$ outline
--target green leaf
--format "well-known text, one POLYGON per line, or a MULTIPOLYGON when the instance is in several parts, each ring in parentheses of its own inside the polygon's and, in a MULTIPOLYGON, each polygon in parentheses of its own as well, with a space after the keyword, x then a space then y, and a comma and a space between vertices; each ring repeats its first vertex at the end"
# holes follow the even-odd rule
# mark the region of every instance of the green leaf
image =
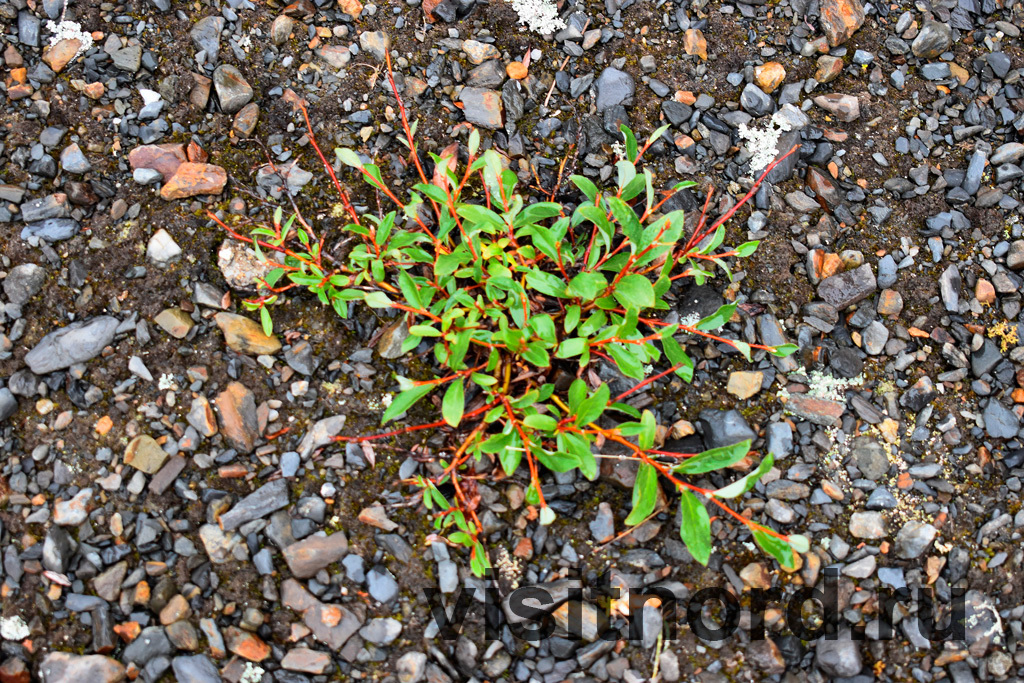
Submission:
POLYGON ((598 190, 595 184, 586 177, 578 175, 570 175, 570 181, 593 203, 596 199, 598 190))
POLYGON ((638 217, 633 209, 621 199, 614 197, 609 197, 607 200, 612 211, 613 215, 618 222, 623 232, 632 244, 638 244, 642 236, 642 229, 638 217))
POLYGON ((523 424, 533 429, 548 432, 554 431, 558 423, 556 419, 549 415, 536 413, 526 416, 523 420, 523 424))
POLYGON ((654 306, 656 299, 653 286, 648 278, 643 275, 634 273, 624 277, 615 285, 614 296, 624 308, 635 308, 640 309, 654 306))
POLYGON ((578 459, 574 456, 564 452, 549 453, 542 450, 536 450, 535 455, 540 462, 548 469, 555 472, 562 473, 570 471, 577 468, 579 464, 578 459))
POLYGON ((398 394, 387 408, 382 417, 382 424, 386 423, 397 416, 405 412, 410 408, 421 398, 430 392, 435 386, 427 383, 427 385, 416 385, 398 394))
POLYGON ((723 305, 714 313, 702 319, 695 327, 699 331, 711 331, 716 330, 724 326, 731 318, 737 306, 736 302, 723 305))
POLYGON ((639 346, 631 344, 627 345, 625 344, 614 343, 605 345, 606 350, 611 357, 622 374, 637 380, 643 380, 644 376, 644 371, 643 364, 637 355, 639 346))
POLYGON ((566 308, 565 319, 564 325, 566 333, 571 333, 576 327, 580 320, 581 308, 577 305, 571 305, 566 308))
POLYGON ((475 156, 479 148, 480 142, 480 134, 478 129, 475 128, 470 132, 468 144, 469 152, 470 156, 475 156))
POLYGON ((632 500, 633 508, 624 523, 629 526, 635 526, 648 517, 654 509, 657 502, 657 470, 651 465, 647 463, 641 463, 638 470, 633 489, 632 500))
POLYGON ((273 329, 273 322, 268 309, 264 306, 260 308, 260 315, 263 332, 267 336, 271 336, 273 329))
POLYGON ((526 278, 527 285, 536 290, 542 293, 550 296, 562 298, 566 297, 566 284, 562 279, 552 274, 534 268, 527 271, 526 278))
POLYGON ((699 474, 717 470, 728 467, 742 460, 749 452, 752 442, 748 439, 732 445, 707 450, 691 458, 684 460, 673 468, 674 472, 684 474, 699 474))
POLYGON ((751 241, 740 245, 734 249, 739 257, 748 257, 755 252, 759 245, 759 241, 751 241))
POLYGON ((355 168, 360 168, 364 165, 358 154, 353 150, 349 148, 336 148, 335 151, 337 158, 345 165, 355 168))
POLYGON ((676 369, 675 374, 687 382, 691 381, 693 376, 694 366, 693 362, 671 335, 662 336, 662 347, 664 352, 670 363, 674 366, 680 366, 676 369))
POLYGON ((641 449, 646 450, 653 448, 656 436, 657 424, 654 416, 652 412, 644 409, 641 419, 642 430, 638 433, 638 444, 641 449))
POLYGON ((808 552, 810 547, 810 541, 806 536, 798 534, 794 534, 788 536, 790 546, 794 551, 802 554, 808 552))
POLYGON ((424 307, 420 297, 419 291, 413 279, 406 270, 399 270, 398 277, 400 287, 403 295, 409 305, 420 310, 424 307))
POLYGON ((762 460, 757 469, 738 480, 714 492, 715 497, 720 498, 737 498, 753 488, 763 475, 769 471, 774 463, 774 455, 770 453, 762 460))
POLYGON ((786 357, 792 354, 798 350, 798 346, 794 344, 784 344, 775 347, 774 351, 770 354, 777 357, 786 357))
POLYGON ((635 163, 638 155, 638 147, 635 135, 629 127, 624 124, 620 125, 620 130, 624 137, 628 160, 635 163))
POLYGON ((390 308, 393 303, 387 295, 387 294, 381 291, 368 292, 364 299, 366 304, 372 308, 390 308))
POLYGON ((586 349, 586 340, 576 337, 565 340, 560 344, 556 353, 556 357, 562 359, 566 359, 581 355, 586 349))
POLYGON ((520 464, 522 456, 522 451, 520 446, 513 448, 507 448, 499 452, 499 461, 506 476, 512 476, 520 464))
POLYGON ((579 409, 576 413, 575 422, 578 426, 586 425, 597 420, 602 414, 607 404, 610 397, 610 389, 607 384, 602 384, 591 396, 581 402, 579 409))
POLYGON ((785 569, 792 569, 795 567, 793 550, 788 543, 759 529, 753 529, 753 537, 758 546, 765 552, 774 557, 785 569))
POLYGON ((450 382, 442 401, 442 417, 451 427, 457 427, 461 420, 463 415, 465 402, 464 399, 464 382, 462 376, 450 382))
POLYGON ((680 491, 680 501, 681 517, 680 536, 692 556, 703 566, 707 566, 712 551, 710 521, 706 506, 687 488, 680 491))
POLYGON ((737 340, 733 340, 732 343, 733 347, 737 349, 748 361, 752 360, 751 351, 750 345, 745 342, 737 340))
POLYGON ((553 510, 549 507, 546 506, 541 508, 538 522, 543 526, 547 526, 554 522, 556 516, 553 510))
POLYGON ((442 336, 442 332, 428 325, 414 325, 409 327, 410 334, 422 337, 438 337, 442 336))
POLYGON ((572 279, 569 283, 569 293, 574 296, 579 298, 586 302, 593 300, 607 287, 607 278, 602 274, 598 272, 581 272, 572 279))

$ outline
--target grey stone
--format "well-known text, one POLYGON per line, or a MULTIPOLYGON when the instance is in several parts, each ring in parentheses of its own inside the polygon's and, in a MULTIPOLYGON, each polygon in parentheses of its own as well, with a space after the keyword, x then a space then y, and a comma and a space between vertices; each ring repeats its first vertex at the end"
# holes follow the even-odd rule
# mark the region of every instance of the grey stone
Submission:
POLYGON ((871 437, 858 437, 854 442, 851 449, 850 461, 861 472, 862 476, 873 481, 878 481, 888 473, 890 466, 886 452, 880 443, 871 437))
POLYGON ((838 639, 835 635, 825 636, 817 640, 815 661, 818 668, 828 675, 836 677, 851 677, 860 673, 862 666, 862 659, 859 642, 851 640, 849 633, 844 631, 840 633, 838 639))
POLYGON ((993 438, 1011 439, 1016 436, 1020 427, 1019 421, 1015 413, 1008 409, 996 399, 990 399, 983 412, 986 433, 993 438))
POLYGON ((50 218, 40 221, 26 224, 21 233, 21 239, 26 240, 32 237, 48 242, 55 242, 69 239, 79 232, 80 224, 77 220, 70 218, 50 218))
POLYGON ((635 92, 634 79, 627 73, 613 67, 609 67, 603 70, 595 84, 597 92, 596 105, 599 113, 618 105, 630 106, 635 92))
POLYGON ((289 492, 287 480, 279 479, 264 485, 238 502, 232 509, 221 515, 220 520, 221 527, 226 531, 234 530, 247 522, 265 517, 275 511, 287 506, 289 502, 289 492))
POLYGON ((394 641, 402 632, 402 623, 392 618, 376 618, 371 620, 364 626, 359 631, 360 636, 365 640, 377 645, 387 645, 394 641))
POLYGON ((699 421, 703 428, 703 435, 705 443, 708 448, 714 448, 731 445, 747 439, 755 440, 756 434, 737 410, 722 411, 718 410, 703 410, 699 416, 699 421))
POLYGON ((955 264, 951 264, 941 275, 939 281, 941 297, 946 310, 950 312, 959 312, 959 293, 962 282, 960 272, 955 264))
POLYGON ((83 363, 95 357, 113 340, 119 321, 111 316, 101 316, 84 321, 78 321, 44 336, 25 357, 25 361, 35 375, 41 375, 69 367, 77 363, 83 363))
POLYGON ((905 523, 895 538, 895 545, 897 552, 902 559, 915 559, 921 556, 928 548, 934 540, 938 532, 936 528, 930 524, 914 520, 905 523))
POLYGON ((222 64, 213 72, 213 83, 221 108, 224 112, 232 114, 237 112, 253 98, 254 91, 242 74, 236 67, 228 64, 222 64))
POLYGON ((207 62, 213 64, 218 61, 220 42, 220 35, 225 23, 224 17, 214 15, 205 17, 196 22, 190 33, 191 40, 198 50, 205 52, 207 62))
POLYGON ((218 669, 211 659, 205 654, 185 656, 175 657, 172 661, 172 667, 177 681, 188 681, 192 683, 218 683, 222 680, 218 669))
POLYGON ((911 45, 911 50, 916 57, 927 59, 934 59, 947 50, 951 44, 952 36, 950 27, 945 24, 930 20, 925 22, 919 33, 911 45))
POLYGON ((12 268, 3 282, 3 288, 8 300, 18 306, 22 306, 38 293, 42 287, 45 280, 45 269, 33 263, 25 263, 12 268))
POLYGON ((826 278, 818 286, 818 296, 838 310, 842 310, 862 300, 874 292, 877 287, 875 276, 870 264, 865 263, 855 269, 826 278))
POLYGON ((384 567, 379 565, 372 568, 367 574, 367 589, 373 599, 386 604, 391 602, 398 597, 399 589, 397 582, 392 574, 384 567))
POLYGON ((764 116, 770 113, 774 105, 772 98, 766 94, 755 83, 748 83, 743 90, 740 97, 740 103, 744 110, 756 117, 764 116))

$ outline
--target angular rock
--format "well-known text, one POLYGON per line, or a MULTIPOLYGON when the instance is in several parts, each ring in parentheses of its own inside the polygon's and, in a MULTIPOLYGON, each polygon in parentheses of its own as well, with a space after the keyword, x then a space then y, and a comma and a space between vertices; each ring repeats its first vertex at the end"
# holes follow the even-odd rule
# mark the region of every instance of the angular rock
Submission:
POLYGON ((822 0, 820 4, 820 24, 830 46, 835 47, 849 40, 853 33, 862 26, 865 20, 865 11, 861 0, 822 0))
POLYGON ((859 100, 855 95, 835 94, 817 96, 813 98, 814 103, 832 114, 841 121, 848 123, 857 120, 860 116, 860 111, 859 100))
POLYGON ((227 173, 222 167, 211 164, 184 162, 178 168, 174 174, 163 186, 160 191, 160 195, 163 199, 168 201, 201 195, 216 195, 222 192, 227 182, 227 173))
POLYGON ((162 449, 156 440, 147 435, 139 435, 129 442, 124 454, 124 462, 138 470, 148 474, 154 474, 159 471, 168 458, 168 453, 162 449))
POLYGON ((316 575, 318 571, 342 559, 347 553, 348 547, 347 538, 343 532, 339 531, 326 536, 312 536, 286 547, 282 553, 292 574, 298 578, 309 578, 316 575))
POLYGON ((234 114, 252 100, 254 93, 253 89, 238 69, 230 64, 222 64, 213 71, 213 85, 222 109, 225 113, 234 114))
POLYGON ((596 105, 599 113, 618 105, 630 106, 635 92, 635 86, 634 79, 627 73, 613 67, 608 67, 602 71, 595 83, 597 92, 596 105))
POLYGON ((40 291, 45 281, 45 269, 33 263, 26 263, 13 267, 3 281, 3 289, 9 301, 18 306, 23 306, 40 291))
POLYGON ((241 453, 246 454, 252 451, 259 436, 257 409, 254 395, 249 389, 239 382, 232 382, 218 395, 215 402, 219 415, 221 431, 230 446, 241 453))
POLYGON ((40 673, 46 683, 119 683, 126 680, 126 671, 124 665, 112 658, 100 655, 79 655, 63 652, 51 652, 44 657, 40 667, 40 673))
POLYGON ((464 87, 460 94, 460 100, 463 105, 463 111, 467 121, 475 125, 492 130, 499 130, 502 126, 502 102, 500 93, 496 91, 482 88, 470 87, 464 87))
POLYGON ((279 479, 264 485, 238 502, 228 511, 220 515, 219 522, 221 528, 225 531, 230 531, 250 521, 263 518, 275 511, 286 507, 289 503, 289 492, 287 480, 279 479))
POLYGON ((865 263, 858 268, 826 278, 818 285, 818 294, 820 298, 838 310, 842 310, 866 298, 876 290, 877 284, 874 272, 869 264, 865 263))
POLYGON ((895 545, 898 555, 904 559, 915 559, 921 556, 928 549, 937 535, 938 531, 933 525, 914 520, 911 520, 904 525, 896 536, 895 545))

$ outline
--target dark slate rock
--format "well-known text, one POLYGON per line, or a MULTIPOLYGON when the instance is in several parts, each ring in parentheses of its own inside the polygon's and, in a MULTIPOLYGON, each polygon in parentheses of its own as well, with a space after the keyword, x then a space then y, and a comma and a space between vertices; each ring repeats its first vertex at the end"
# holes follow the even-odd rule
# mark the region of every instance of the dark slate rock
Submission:
POLYGON ((26 240, 32 237, 36 237, 47 242, 55 242, 69 239, 79 232, 80 226, 79 222, 70 218, 52 218, 27 224, 21 231, 21 239, 26 240))
POLYGON ((252 520, 259 519, 287 506, 289 502, 288 482, 284 479, 278 479, 261 487, 241 500, 229 511, 221 515, 220 520, 221 527, 226 531, 232 530, 252 520))
POLYGON ((598 112, 602 112, 616 105, 630 105, 635 91, 634 79, 627 73, 613 67, 608 67, 599 76, 595 85, 597 92, 596 104, 598 112))
POLYGON ((756 434, 737 410, 722 411, 716 410, 705 410, 700 413, 699 420, 703 430, 704 439, 708 448, 714 448, 731 445, 747 439, 755 440, 756 434))
POLYGON ((870 265, 866 263, 856 269, 832 276, 823 280, 819 285, 818 290, 819 297, 837 309, 842 310, 864 299, 876 290, 877 285, 874 273, 870 265))

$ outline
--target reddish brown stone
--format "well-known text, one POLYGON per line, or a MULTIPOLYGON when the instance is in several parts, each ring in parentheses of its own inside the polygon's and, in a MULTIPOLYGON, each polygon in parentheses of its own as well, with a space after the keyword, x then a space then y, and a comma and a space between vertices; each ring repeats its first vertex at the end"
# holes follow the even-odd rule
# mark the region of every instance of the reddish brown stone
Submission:
POLYGON ((220 419, 221 431, 231 447, 242 453, 248 453, 252 451, 259 436, 255 401, 254 396, 249 389, 239 382, 232 382, 216 397, 216 405, 220 419))
POLYGON ((331 666, 331 658, 327 653, 303 647, 299 647, 289 651, 282 660, 281 664, 284 669, 291 671, 320 675, 328 671, 331 666))
POLYGON ((707 61, 707 42, 701 30, 699 29, 687 29, 684 33, 683 49, 686 54, 699 56, 703 60, 707 61))
POLYGON ((155 145, 145 145, 132 149, 129 155, 129 162, 133 170, 140 168, 157 170, 162 174, 165 180, 174 176, 180 165, 187 160, 186 156, 185 145, 180 143, 167 143, 155 145))
POLYGON ((224 635, 228 650, 239 657, 254 662, 264 661, 270 654, 270 646, 257 636, 233 626, 231 626, 224 630, 224 635))
POLYGON ((863 5, 860 0, 822 0, 820 4, 820 24, 829 44, 834 47, 846 42, 863 24, 865 20, 865 13, 863 5))
POLYGON ((165 183, 160 192, 161 197, 168 201, 201 195, 216 195, 222 192, 227 182, 227 174, 224 169, 216 165, 184 162, 180 165, 172 177, 165 183))
POLYGON ((339 560, 347 554, 347 538, 343 532, 339 531, 327 536, 312 536, 288 546, 282 552, 292 574, 298 578, 309 578, 315 575, 318 571, 339 560))
POLYGON ((0 669, 0 683, 30 683, 31 676, 24 662, 18 658, 12 657, 4 662, 0 669))
POLYGON ((42 59, 54 72, 59 73, 63 70, 70 61, 74 59, 81 47, 81 41, 75 38, 61 40, 47 50, 42 59))

